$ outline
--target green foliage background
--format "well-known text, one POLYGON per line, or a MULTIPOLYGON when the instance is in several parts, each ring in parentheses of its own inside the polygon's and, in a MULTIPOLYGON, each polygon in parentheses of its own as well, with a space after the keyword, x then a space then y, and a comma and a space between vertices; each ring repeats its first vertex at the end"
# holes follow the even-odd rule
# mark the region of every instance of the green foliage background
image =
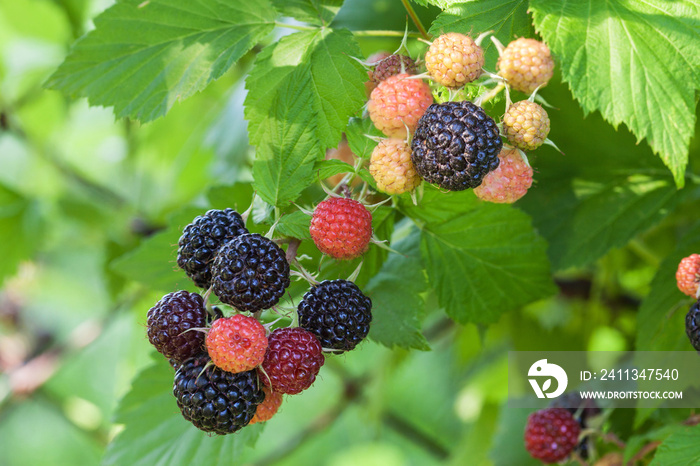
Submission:
MULTIPOLYGON (((189 1, 167 0, 22 0, 0 4, 0 369, 0 465, 76 464, 328 464, 332 465, 533 464, 521 442, 527 411, 505 409, 508 350, 692 350, 684 333, 683 317, 691 301, 676 290, 674 274, 679 259, 700 250, 697 101, 700 84, 700 5, 695 1, 542 1, 538 0, 416 1, 414 7, 431 34, 453 31, 476 34, 490 29, 504 44, 519 36, 544 38, 558 60, 556 77, 541 93, 552 106, 552 138, 566 155, 546 147, 532 154, 536 185, 514 207, 482 203, 471 192, 442 193, 428 186, 418 207, 405 194, 374 213, 374 232, 401 254, 371 248, 357 281, 376 305, 370 340, 348 355, 328 358, 317 383, 301 396, 289 397, 274 420, 227 437, 208 437, 181 419, 171 393, 172 370, 149 346, 144 327, 146 311, 166 292, 194 287, 175 266, 176 243, 184 225, 209 208, 247 208, 254 190, 259 196, 250 230, 265 233, 277 219, 277 233, 303 239, 300 253, 315 257, 306 267, 328 278, 347 277, 360 262, 318 264, 319 253, 308 239, 307 221, 290 202, 310 207, 324 197, 316 180, 355 168, 323 160, 326 150, 337 146, 343 132, 356 155, 369 157, 371 125, 363 116, 365 71, 355 59, 398 47, 408 17, 400 0, 189 1)), ((619 410, 609 413, 604 428, 624 440, 627 459, 652 440, 664 442, 643 464, 696 464, 699 430, 683 424, 691 410, 619 410)), ((415 57, 426 49, 409 22, 409 47, 415 57)), ((486 68, 494 71, 497 51, 488 45, 486 68)), ((599 441, 599 452, 617 450, 616 445, 599 441)), ((300 296, 306 287, 296 282, 291 295, 300 296)), ((497 117, 504 102, 487 107, 497 117)), ((371 183, 365 167, 356 174, 371 183)))

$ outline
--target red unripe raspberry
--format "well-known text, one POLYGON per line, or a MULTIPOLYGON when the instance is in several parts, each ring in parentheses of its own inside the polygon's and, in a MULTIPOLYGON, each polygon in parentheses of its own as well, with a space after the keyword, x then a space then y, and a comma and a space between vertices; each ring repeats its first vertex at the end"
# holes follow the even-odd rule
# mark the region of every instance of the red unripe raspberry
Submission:
POLYGON ((700 281, 700 254, 693 254, 681 260, 678 267, 676 274, 677 285, 680 291, 687 295, 695 298, 697 294, 700 281))
MULTIPOLYGON (((373 67, 386 58, 392 55, 391 52, 385 51, 379 51, 369 56, 366 61, 366 64, 373 67)), ((373 69, 369 69, 368 74, 369 80, 365 84, 366 91, 368 98, 371 93, 376 87, 373 77, 373 69)))
POLYGON ((543 86, 547 84, 553 75, 554 63, 547 45, 534 39, 520 38, 508 44, 497 61, 498 74, 504 78, 513 89, 530 94, 539 86, 543 86))
POLYGON ((406 126, 412 134, 415 129, 419 119, 433 102, 433 99, 429 85, 419 79, 411 79, 409 74, 399 74, 390 77, 380 83, 372 92, 367 108, 371 119, 375 126, 388 137, 403 138, 407 137, 406 126))
POLYGON ((278 328, 269 336, 269 346, 262 365, 263 372, 258 376, 265 386, 271 387, 272 391, 288 394, 297 394, 311 386, 324 362, 321 345, 314 334, 297 326, 296 328, 278 328))
POLYGON ((415 63, 410 57, 404 55, 394 54, 379 62, 376 66, 372 75, 372 79, 376 85, 392 76, 404 73, 412 75, 417 71, 415 63))
POLYGON ((283 394, 280 392, 273 392, 267 387, 263 387, 263 391, 265 395, 265 399, 262 403, 258 405, 254 416, 248 425, 259 422, 265 422, 274 416, 277 412, 283 400, 283 394))
POLYGON ((434 40, 425 56, 426 67, 432 78, 441 85, 455 89, 475 80, 481 75, 484 62, 484 51, 473 39, 465 35, 452 32, 440 36, 434 40))
POLYGON ((330 198, 318 204, 314 211, 310 226, 310 234, 314 242, 320 251, 336 259, 345 260, 353 259, 362 255, 367 251, 372 234, 372 214, 364 205, 357 201, 345 198, 330 198))
POLYGON ((268 344, 264 328, 256 318, 238 314, 231 317, 218 319, 214 321, 206 337, 206 346, 212 362, 219 368, 227 372, 236 373, 250 370, 262 364, 268 344))
POLYGON ((517 150, 506 150, 501 151, 499 155, 500 162, 498 167, 494 170, 488 173, 480 186, 474 188, 474 192, 477 197, 488 202, 501 203, 513 203, 525 195, 532 184, 533 180, 533 170, 529 164, 525 161, 517 150))
POLYGON ((422 180, 416 171, 411 159, 411 147, 405 140, 393 138, 381 140, 373 151, 371 157, 369 168, 370 173, 373 177, 377 185, 378 190, 391 195, 396 194, 401 194, 412 190, 418 186, 422 180))
POLYGON ((375 65, 392 55, 392 53, 388 51, 378 51, 371 55, 367 58, 367 63, 370 65, 375 65))
POLYGON ((565 459, 574 449, 577 445, 580 432, 580 426, 569 411, 563 408, 549 408, 532 413, 528 418, 525 433, 525 447, 532 457, 547 463, 554 463, 565 459))

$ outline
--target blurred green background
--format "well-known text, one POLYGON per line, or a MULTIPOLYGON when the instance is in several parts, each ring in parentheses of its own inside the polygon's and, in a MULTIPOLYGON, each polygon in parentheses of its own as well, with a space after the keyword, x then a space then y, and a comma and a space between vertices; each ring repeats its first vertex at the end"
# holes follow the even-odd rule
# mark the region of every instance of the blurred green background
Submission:
MULTIPOLYGON (((175 106, 166 117, 146 125, 114 119, 110 109, 90 108, 84 100, 70 101, 57 92, 42 90, 42 83, 61 62, 72 42, 92 26, 91 19, 112 2, 101 0, 22 0, 0 1, 0 277, 4 280, 0 299, 0 465, 88 465, 101 463, 108 445, 122 427, 112 421, 120 398, 128 391, 137 372, 153 363, 144 325, 147 309, 175 286, 192 289, 184 274, 175 273, 175 243, 183 225, 215 203, 207 189, 250 179, 248 144, 242 104, 245 93, 243 81, 256 49, 205 91, 175 106), (162 263, 152 270, 132 267, 131 256, 164 249, 172 252, 172 275, 162 276, 162 263), (136 249, 146 241, 157 243, 149 249, 136 249)), ((288 398, 252 448, 241 452, 240 464, 277 465, 318 464, 336 465, 531 464, 522 446, 522 430, 527 412, 508 411, 502 407, 507 395, 506 352, 512 350, 602 350, 635 349, 638 310, 661 263, 697 221, 697 136, 691 148, 690 179, 680 193, 669 184, 667 195, 639 207, 654 221, 632 240, 579 267, 565 267, 554 276, 561 292, 551 298, 507 314, 492 326, 457 325, 445 316, 431 292, 426 295, 428 315, 422 328, 432 351, 393 350, 369 341, 350 354, 328 359, 316 384, 302 395, 288 398)), ((621 167, 639 167, 639 174, 668 172, 643 141, 640 145, 623 127, 616 131, 596 115, 585 117, 557 76, 543 94, 553 106, 551 137, 567 155, 545 147, 532 157, 537 183, 519 207, 534 217, 535 226, 547 232, 546 210, 557 207, 557 182, 577 178, 582 193, 621 167)), ((351 29, 403 29, 407 19, 399 1, 347 1, 335 22, 351 29)), ((621 410, 612 414, 608 425, 621 436, 646 427, 634 426, 634 412, 621 410)), ((364 55, 398 46, 397 40, 361 38, 364 55)), ((654 413, 649 422, 658 424, 686 418, 688 412, 654 413)), ((438 10, 417 8, 427 25, 438 10)), ((684 334, 678 333, 677 348, 689 349, 684 334)), ((691 302, 676 294, 677 306, 684 309, 691 302)), ((167 375, 167 363, 159 362, 159 373, 167 375)), ((601 451, 613 448, 602 442, 601 451)))

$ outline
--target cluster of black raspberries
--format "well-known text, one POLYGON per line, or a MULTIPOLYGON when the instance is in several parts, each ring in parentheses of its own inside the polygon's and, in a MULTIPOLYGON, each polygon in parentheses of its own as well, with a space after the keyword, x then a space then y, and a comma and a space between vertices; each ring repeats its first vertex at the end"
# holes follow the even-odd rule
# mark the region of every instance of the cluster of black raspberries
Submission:
POLYGON ((281 403, 283 394, 296 394, 311 386, 324 362, 324 353, 340 353, 351 350, 367 336, 372 318, 370 301, 351 280, 334 280, 315 283, 303 297, 297 308, 299 327, 278 328, 271 332, 259 322, 261 312, 277 304, 290 284, 290 268, 284 251, 273 241, 260 235, 249 233, 240 214, 232 209, 212 210, 194 219, 184 230, 178 245, 177 263, 198 287, 208 290, 237 311, 230 317, 225 317, 219 308, 208 306, 201 294, 179 291, 167 294, 148 311, 148 339, 175 369, 173 393, 184 418, 203 431, 224 434, 232 433, 251 423, 266 421, 275 414, 281 403))

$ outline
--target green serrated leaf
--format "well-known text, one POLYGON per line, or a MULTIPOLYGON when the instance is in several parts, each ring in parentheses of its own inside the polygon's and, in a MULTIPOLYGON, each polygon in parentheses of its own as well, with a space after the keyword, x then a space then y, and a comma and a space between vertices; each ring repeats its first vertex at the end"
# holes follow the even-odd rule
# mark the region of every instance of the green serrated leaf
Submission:
POLYGON ((203 209, 191 208, 185 208, 168 217, 168 228, 144 240, 139 246, 114 260, 110 265, 111 270, 126 278, 139 282, 150 288, 168 292, 180 289, 195 290, 194 286, 185 273, 176 264, 178 241, 185 226, 191 222, 196 216, 204 213, 203 209))
POLYGON ((301 211, 297 211, 290 214, 284 215, 281 217, 276 227, 276 232, 286 236, 303 240, 311 238, 309 231, 311 216, 301 211))
POLYGON ((354 167, 347 163, 337 159, 331 159, 327 160, 321 160, 316 162, 313 169, 317 179, 322 180, 338 174, 349 173, 354 173, 354 167))
POLYGON ((117 3, 96 18, 94 29, 76 43, 65 61, 49 79, 46 85, 75 97, 87 97, 91 105, 113 106, 117 117, 127 117, 145 122, 165 115, 175 102, 187 98, 221 76, 238 60, 274 28, 275 11, 267 0, 252 2, 222 2, 215 0, 193 0, 186 2, 175 0, 125 0, 117 3))
POLYGON ((677 466, 700 465, 700 448, 697 447, 700 440, 700 426, 695 426, 691 427, 685 427, 669 436, 658 448, 650 465, 651 466, 677 466))
POLYGON ((275 98, 289 90, 283 87, 284 82, 303 80, 303 86, 309 102, 298 118, 308 117, 307 123, 313 124, 313 130, 324 148, 335 147, 340 139, 341 132, 345 129, 349 117, 355 114, 364 104, 366 98, 364 82, 367 78, 364 68, 350 57, 362 58, 362 54, 350 31, 324 28, 313 31, 300 32, 286 37, 261 52, 245 84, 249 92, 245 102, 251 143, 258 144, 265 136, 265 121, 271 119, 270 110, 275 107, 275 98))
POLYGON ((555 293, 556 289, 552 282, 549 262, 546 256, 546 243, 535 233, 528 216, 511 207, 484 203, 447 221, 436 223, 429 223, 424 227, 421 248, 430 283, 435 290, 440 303, 451 317, 461 323, 471 322, 488 323, 497 321, 501 314, 555 293))
POLYGON ((308 86, 308 69, 302 68, 291 76, 282 86, 283 93, 278 98, 277 105, 273 108, 275 120, 265 120, 266 136, 258 143, 256 159, 253 165, 254 186, 256 191, 264 201, 273 206, 280 206, 295 200, 304 189, 314 181, 314 163, 323 158, 323 151, 315 134, 314 123, 307 122, 303 114, 307 111, 312 98, 308 86))
MULTIPOLYGON (((475 0, 458 2, 452 1, 437 1, 432 3, 446 10, 438 16, 428 32, 435 36, 448 32, 456 32, 477 36, 484 32, 491 31, 502 43, 507 44, 517 37, 531 37, 535 34, 528 13, 528 0, 475 0)), ((495 65, 498 55, 494 45, 490 40, 486 40, 483 44, 486 61, 485 67, 495 72, 495 65)))
POLYGON ((369 336, 375 341, 389 347, 415 348, 421 350, 430 350, 429 344, 421 332, 422 321, 425 315, 425 302, 419 294, 427 290, 427 281, 423 271, 419 250, 420 234, 415 228, 410 235, 391 246, 399 253, 392 253, 384 263, 378 273, 372 278, 364 289, 364 293, 372 299, 372 310, 373 318, 369 336))
POLYGON ((369 118, 362 119, 360 118, 351 118, 346 128, 345 132, 350 150, 357 156, 361 158, 370 158, 372 152, 378 143, 366 136, 369 135, 379 137, 385 137, 373 124, 369 118))
POLYGON ((471 190, 456 192, 443 192, 432 185, 424 183, 422 185, 423 193, 418 202, 418 205, 414 205, 411 199, 403 197, 399 198, 399 208, 406 215, 421 224, 427 223, 438 224, 456 218, 469 211, 475 209, 479 202, 471 190))
POLYGON ((18 193, 0 184, 0 256, 2 260, 0 264, 0 284, 6 277, 15 273, 20 262, 29 258, 38 246, 41 233, 41 223, 37 204, 18 193))
POLYGON ((143 370, 133 382, 130 392, 123 398, 117 411, 116 422, 124 425, 124 429, 109 445, 103 464, 108 465, 131 465, 168 466, 197 464, 228 465, 236 462, 245 448, 256 441, 262 430, 262 424, 247 426, 234 435, 212 436, 196 428, 181 416, 172 392, 174 372, 164 359, 143 370))
POLYGON ((547 99, 553 106, 562 110, 550 109, 553 124, 550 136, 567 155, 558 154, 551 148, 543 148, 529 154, 530 161, 535 170, 535 182, 527 194, 516 205, 532 216, 534 226, 549 243, 548 254, 555 270, 592 263, 613 248, 620 247, 639 234, 651 228, 667 216, 687 193, 676 191, 671 174, 646 145, 635 145, 634 136, 623 129, 616 131, 597 114, 585 118, 564 85, 555 81, 546 87, 547 99))
MULTIPOLYGON (((627 439, 626 445, 624 451, 624 462, 625 464, 631 460, 631 459, 643 446, 651 441, 663 441, 671 435, 681 429, 683 429, 683 425, 672 423, 650 431, 645 432, 639 435, 635 435, 627 439)), ((639 410, 635 410, 635 426, 642 426, 639 422, 639 410)), ((648 411, 656 411, 655 409, 647 408, 648 411)))
POLYGON ((678 351, 691 350, 691 346, 685 334, 685 316, 693 301, 678 290, 675 277, 676 270, 681 259, 700 250, 700 224, 696 224, 694 228, 686 234, 678 244, 674 252, 662 262, 651 283, 651 290, 640 306, 637 321, 637 329, 636 349, 640 351, 678 351))
POLYGON ((647 139, 654 152, 658 154, 671 171, 679 188, 683 186, 690 139, 694 133, 695 122, 696 90, 700 88, 700 49, 696 45, 700 40, 698 5, 688 1, 669 2, 661 0, 634 2, 615 0, 604 2, 566 0, 559 2, 532 0, 530 6, 536 28, 559 60, 563 80, 569 83, 572 93, 587 113, 600 111, 604 118, 615 126, 624 123, 640 139, 647 139))
POLYGON ((337 14, 344 0, 271 0, 274 5, 281 14, 294 18, 300 21, 321 26, 329 24, 337 14))
POLYGON ((246 117, 249 122, 250 141, 258 147, 254 168, 255 188, 266 202, 278 206, 295 199, 313 181, 313 167, 315 162, 322 159, 325 149, 337 146, 348 119, 362 107, 365 98, 364 83, 366 74, 363 68, 351 58, 362 56, 352 36, 348 31, 336 31, 326 28, 298 33, 286 37, 261 52, 246 83, 249 92, 246 101, 246 117))
POLYGON ((624 246, 631 238, 663 219, 673 208, 677 200, 677 193, 672 179, 643 175, 618 173, 618 176, 589 179, 562 178, 558 180, 546 180, 552 183, 545 188, 547 196, 539 195, 523 201, 524 208, 536 217, 536 225, 549 242, 549 255, 554 269, 559 270, 587 264, 602 256, 612 248, 624 246))

